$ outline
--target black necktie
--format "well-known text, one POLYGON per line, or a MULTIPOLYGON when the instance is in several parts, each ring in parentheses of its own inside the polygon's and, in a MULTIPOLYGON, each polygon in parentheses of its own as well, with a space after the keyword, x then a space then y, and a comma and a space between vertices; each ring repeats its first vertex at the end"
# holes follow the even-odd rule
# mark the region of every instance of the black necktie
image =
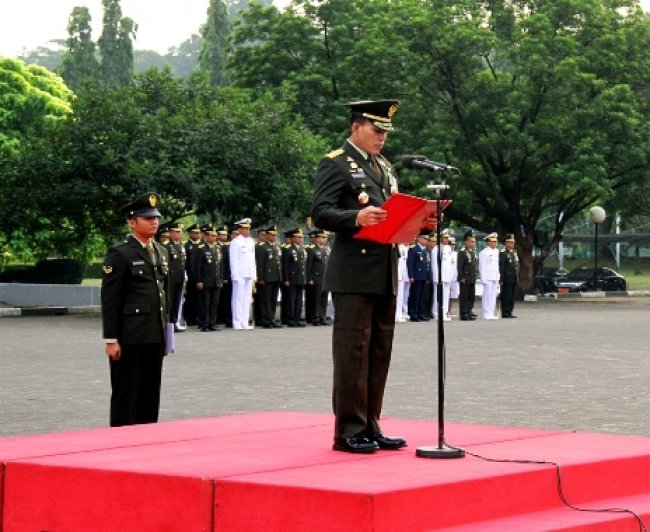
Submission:
POLYGON ((373 170, 378 178, 381 179, 382 176, 381 171, 377 162, 374 156, 370 155, 369 158, 370 165, 373 170))

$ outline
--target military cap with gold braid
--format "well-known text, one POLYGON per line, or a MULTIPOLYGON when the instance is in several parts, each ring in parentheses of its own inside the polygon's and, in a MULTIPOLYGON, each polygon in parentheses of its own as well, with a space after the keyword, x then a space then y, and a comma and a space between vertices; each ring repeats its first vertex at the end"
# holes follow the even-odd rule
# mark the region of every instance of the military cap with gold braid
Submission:
POLYGON ((373 101, 369 100, 349 102, 344 105, 350 109, 351 117, 361 117, 366 118, 371 121, 374 126, 385 131, 395 131, 390 120, 397 110, 399 104, 399 100, 389 99, 387 100, 379 100, 373 101))
POLYGON ((153 192, 149 192, 140 196, 132 202, 121 207, 120 210, 123 214, 130 218, 135 216, 148 217, 160 217, 161 215, 157 208, 160 203, 160 196, 153 192))
POLYGON ((504 241, 507 242, 516 242, 514 234, 508 234, 505 239, 504 241))

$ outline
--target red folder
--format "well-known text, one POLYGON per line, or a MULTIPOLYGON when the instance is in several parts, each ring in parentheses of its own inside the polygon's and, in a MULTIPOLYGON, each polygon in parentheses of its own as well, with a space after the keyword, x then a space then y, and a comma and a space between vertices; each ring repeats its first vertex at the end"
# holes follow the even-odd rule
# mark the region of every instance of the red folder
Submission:
MULTIPOLYGON (((435 217, 437 210, 437 201, 422 198, 402 193, 394 193, 381 207, 388 211, 386 219, 379 224, 363 227, 355 234, 355 238, 369 240, 380 243, 405 243, 412 242, 419 235, 424 221, 429 217, 435 217)), ((440 200, 441 211, 451 204, 451 199, 440 200)))

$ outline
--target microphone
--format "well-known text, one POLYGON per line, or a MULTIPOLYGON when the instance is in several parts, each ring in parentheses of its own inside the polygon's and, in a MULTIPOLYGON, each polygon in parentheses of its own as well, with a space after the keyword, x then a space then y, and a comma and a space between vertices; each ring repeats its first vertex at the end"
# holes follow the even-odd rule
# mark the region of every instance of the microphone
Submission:
POLYGON ((403 157, 402 162, 403 166, 407 168, 418 169, 423 169, 435 172, 436 171, 451 171, 460 172, 457 167, 446 164, 428 160, 425 156, 419 155, 407 155, 403 157))

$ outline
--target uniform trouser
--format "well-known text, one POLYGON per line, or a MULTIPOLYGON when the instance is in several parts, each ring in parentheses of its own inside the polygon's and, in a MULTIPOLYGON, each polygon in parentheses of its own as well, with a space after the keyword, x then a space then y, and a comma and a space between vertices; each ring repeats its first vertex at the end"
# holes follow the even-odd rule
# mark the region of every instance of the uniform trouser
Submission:
POLYGON ((494 280, 487 280, 483 282, 482 309, 482 314, 483 318, 496 317, 496 300, 498 292, 498 281, 494 280))
POLYGON ((439 284, 434 280, 430 285, 428 292, 427 306, 426 307, 428 312, 430 312, 432 316, 436 317, 438 313, 438 288, 439 284))
POLYGON ((447 316, 449 312, 449 308, 450 294, 451 283, 443 282, 442 285, 442 299, 443 305, 442 307, 443 317, 447 316))
POLYGON ((110 403, 110 427, 157 422, 159 411, 162 365, 164 353, 164 344, 120 344, 121 350, 121 359, 109 361, 112 393, 110 403))
POLYGON ((320 318, 321 324, 325 320, 328 314, 329 292, 325 290, 323 290, 321 285, 320 300, 319 304, 320 308, 320 318))
POLYGON ((304 285, 290 284, 287 290, 288 301, 287 302, 287 314, 286 318, 288 324, 296 324, 301 321, 304 288, 304 285))
POLYGON ((472 312, 473 307, 475 298, 475 283, 460 282, 459 303, 459 311, 461 317, 465 316, 469 316, 472 312))
POLYGON ((183 289, 184 283, 171 283, 169 288, 171 297, 170 312, 170 323, 177 324, 179 317, 180 309, 182 301, 183 289))
POLYGON ((253 279, 243 279, 241 280, 232 280, 232 299, 231 303, 232 309, 232 317, 233 329, 245 329, 249 328, 250 313, 252 300, 252 289, 253 279))
MULTIPOLYGON (((305 311, 306 321, 310 323, 319 323, 326 318, 325 317, 327 300, 325 298, 325 307, 323 307, 323 285, 321 284, 305 285, 305 311)), ((327 293, 325 293, 325 297, 327 297, 327 293)))
POLYGON ((217 321, 221 323, 232 324, 232 309, 231 305, 232 295, 232 283, 224 281, 221 289, 217 314, 217 321))
MULTIPOLYGON (((398 280, 397 290, 396 307, 396 313, 395 318, 399 319, 403 318, 404 313, 404 305, 405 301, 408 297, 408 291, 409 283, 404 281, 398 280)), ((408 306, 406 312, 408 315, 408 306)))
POLYGON ((289 322, 288 318, 289 310, 289 288, 282 283, 280 288, 281 292, 281 324, 288 324, 289 322))
POLYGON ((374 295, 333 293, 335 312, 333 339, 333 409, 335 417, 334 438, 351 437, 363 432, 370 435, 380 432, 379 421, 388 371, 390 364, 395 322, 395 297, 391 295, 374 295))
POLYGON ((262 325, 269 324, 275 321, 275 317, 276 313, 278 296, 280 284, 279 282, 266 282, 263 284, 258 284, 258 296, 260 300, 261 309, 260 307, 262 325))
POLYGON ((202 290, 198 291, 199 295, 199 322, 201 326, 214 326, 217 322, 217 314, 220 292, 220 287, 208 287, 204 286, 202 290))
POLYGON ((195 285, 196 280, 188 281, 184 305, 183 309, 183 313, 185 320, 188 325, 196 325, 198 318, 198 292, 195 285))
POLYGON ((431 285, 424 281, 415 280, 411 285, 409 294, 408 309, 409 309, 408 313, 411 319, 420 319, 424 317, 425 313, 425 307, 427 295, 427 291, 431 285))
POLYGON ((505 316, 511 315, 514 307, 516 294, 517 283, 504 283, 501 287, 501 307, 502 315, 505 316))

